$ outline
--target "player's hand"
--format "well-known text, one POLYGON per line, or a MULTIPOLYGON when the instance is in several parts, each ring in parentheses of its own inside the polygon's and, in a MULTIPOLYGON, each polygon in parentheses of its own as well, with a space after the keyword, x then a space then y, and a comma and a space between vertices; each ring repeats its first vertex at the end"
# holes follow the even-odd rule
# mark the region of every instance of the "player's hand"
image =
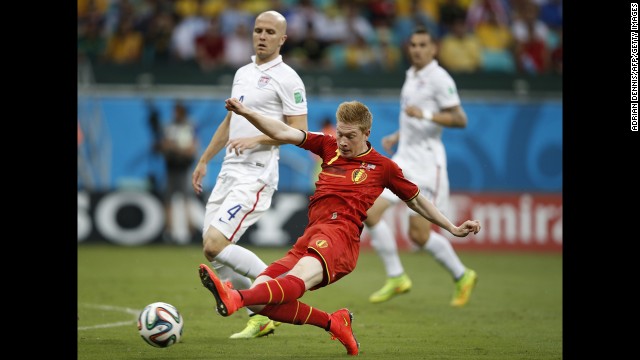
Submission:
POLYGON ((425 120, 432 120, 433 116, 434 115, 430 112, 423 112, 423 110, 416 106, 407 106, 405 109, 406 114, 412 117, 425 120))
POLYGON ((205 176, 206 174, 207 168, 206 164, 199 162, 198 163, 192 174, 192 186, 195 192, 195 193, 199 195, 202 191, 202 180, 205 176))
POLYGON ((226 145, 228 151, 234 151, 236 155, 242 154, 244 150, 251 149, 257 146, 259 142, 258 143, 259 136, 255 137, 245 138, 238 138, 229 140, 226 145))
POLYGON ((464 222, 464 223, 457 227, 453 229, 452 234, 457 237, 465 237, 472 232, 476 234, 480 231, 481 227, 480 222, 477 220, 468 220, 464 222))
POLYGON ((389 154, 393 154, 394 152, 393 147, 398 141, 398 137, 399 137, 398 133, 395 133, 384 137, 381 141, 384 150, 389 154))
POLYGON ((244 111, 246 108, 238 99, 234 98, 228 98, 225 102, 225 107, 228 111, 232 111, 239 115, 243 115, 244 111))

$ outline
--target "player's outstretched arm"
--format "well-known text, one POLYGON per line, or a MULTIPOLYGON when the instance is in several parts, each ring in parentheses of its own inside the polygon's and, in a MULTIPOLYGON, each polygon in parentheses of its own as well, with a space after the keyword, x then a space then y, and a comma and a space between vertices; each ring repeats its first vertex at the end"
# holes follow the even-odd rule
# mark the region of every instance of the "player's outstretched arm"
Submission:
MULTIPOLYGON (((257 136, 252 137, 229 139, 227 146, 238 155, 243 153, 244 150, 252 149, 258 145, 281 145, 285 143, 277 141, 266 135, 262 134, 257 136)), ((306 131, 307 129, 307 114, 302 115, 286 116, 285 117, 287 124, 294 128, 306 131)))
POLYGON ((239 115, 244 117, 266 135, 275 140, 291 144, 300 144, 304 139, 304 133, 300 130, 292 127, 280 121, 262 115, 246 107, 236 98, 230 98, 225 101, 225 108, 230 111, 232 111, 239 115))
POLYGON ((468 220, 459 226, 454 225, 428 200, 423 195, 418 195, 417 197, 407 202, 406 202, 409 207, 421 215, 426 219, 435 224, 448 231, 453 235, 457 237, 464 237, 471 233, 477 234, 481 228, 479 221, 475 220, 468 220))
POLYGON ((207 171, 207 164, 225 145, 228 140, 229 134, 229 126, 231 114, 230 111, 219 125, 212 137, 207 147, 199 159, 192 174, 192 186, 197 195, 202 192, 202 180, 205 176, 207 171))

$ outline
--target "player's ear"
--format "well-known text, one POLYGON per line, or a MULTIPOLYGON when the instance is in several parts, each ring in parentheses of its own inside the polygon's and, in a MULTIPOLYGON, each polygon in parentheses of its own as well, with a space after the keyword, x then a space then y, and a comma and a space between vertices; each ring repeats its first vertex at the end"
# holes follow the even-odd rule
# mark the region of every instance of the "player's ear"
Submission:
POLYGON ((280 46, 284 46, 283 45, 285 42, 288 36, 286 34, 281 37, 280 46))

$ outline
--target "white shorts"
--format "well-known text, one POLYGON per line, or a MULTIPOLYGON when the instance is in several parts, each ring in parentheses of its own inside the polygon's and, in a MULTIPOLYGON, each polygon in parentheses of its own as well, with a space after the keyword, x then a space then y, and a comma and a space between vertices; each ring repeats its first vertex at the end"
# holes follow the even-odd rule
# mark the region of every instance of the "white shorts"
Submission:
POLYGON ((255 181, 248 183, 244 183, 235 178, 227 177, 219 177, 206 204, 203 228, 203 236, 210 226, 212 226, 219 230, 231 243, 236 243, 250 226, 257 222, 260 217, 269 209, 275 189, 262 183, 255 181))
MULTIPOLYGON (((438 166, 433 165, 433 169, 425 169, 425 174, 433 174, 434 176, 426 177, 417 182, 410 178, 407 179, 417 184, 420 189, 420 194, 433 203, 445 216, 449 217, 449 183, 447 171, 438 166)), ((390 190, 385 188, 380 196, 392 203, 395 203, 401 200, 390 190)), ((416 212, 409 208, 408 209, 411 216, 418 215, 416 212)))

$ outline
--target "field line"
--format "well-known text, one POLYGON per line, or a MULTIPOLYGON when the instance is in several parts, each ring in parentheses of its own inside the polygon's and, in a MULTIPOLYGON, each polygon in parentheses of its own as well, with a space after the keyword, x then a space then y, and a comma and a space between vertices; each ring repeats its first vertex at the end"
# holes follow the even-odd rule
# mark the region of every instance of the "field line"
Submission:
MULTIPOLYGON (((121 312, 133 315, 137 318, 137 317, 141 310, 124 307, 113 306, 109 305, 91 304, 80 304, 84 307, 102 310, 108 311, 112 311, 121 312)), ((90 326, 84 326, 78 327, 78 331, 84 330, 88 330, 104 328, 108 328, 128 325, 135 324, 136 320, 135 318, 128 321, 123 321, 111 323, 101 324, 90 326)))

